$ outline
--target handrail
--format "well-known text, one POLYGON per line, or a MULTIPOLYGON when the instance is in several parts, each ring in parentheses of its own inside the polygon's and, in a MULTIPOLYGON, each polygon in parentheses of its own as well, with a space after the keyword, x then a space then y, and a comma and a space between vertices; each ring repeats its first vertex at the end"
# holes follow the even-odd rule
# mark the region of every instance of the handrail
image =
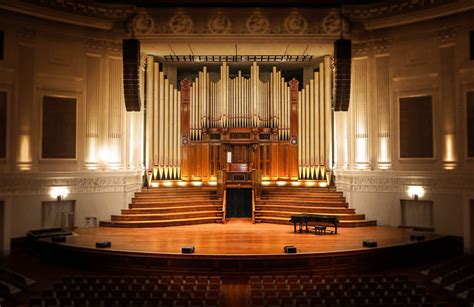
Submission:
POLYGON ((226 222, 226 190, 224 190, 223 195, 223 205, 222 210, 223 214, 222 219, 222 223, 225 224, 226 222))
POLYGON ((255 193, 253 189, 252 190, 252 223, 255 224, 255 193))

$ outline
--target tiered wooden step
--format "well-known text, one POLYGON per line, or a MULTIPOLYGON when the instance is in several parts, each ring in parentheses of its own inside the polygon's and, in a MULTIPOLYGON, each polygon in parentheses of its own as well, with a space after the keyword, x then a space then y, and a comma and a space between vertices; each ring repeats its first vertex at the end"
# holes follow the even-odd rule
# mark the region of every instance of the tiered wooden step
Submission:
POLYGON ((213 187, 161 187, 157 188, 144 189, 140 192, 136 192, 128 209, 122 209, 120 215, 111 215, 111 221, 101 221, 99 226, 118 227, 156 227, 186 225, 208 223, 221 223, 223 218, 222 203, 222 199, 217 198, 217 190, 213 187))
POLYGON ((342 192, 338 192, 334 187, 327 188, 311 187, 263 187, 261 196, 256 198, 255 205, 255 221, 260 222, 284 224, 290 224, 289 221, 292 215, 307 213, 308 214, 316 214, 339 217, 339 227, 345 227, 376 226, 376 220, 367 220, 364 214, 357 214, 353 208, 349 208, 345 198, 342 192))

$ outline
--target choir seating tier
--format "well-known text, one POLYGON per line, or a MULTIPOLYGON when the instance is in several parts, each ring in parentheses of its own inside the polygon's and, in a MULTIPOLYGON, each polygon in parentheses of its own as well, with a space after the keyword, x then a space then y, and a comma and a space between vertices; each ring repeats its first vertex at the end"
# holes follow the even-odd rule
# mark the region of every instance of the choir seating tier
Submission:
POLYGON ((122 209, 120 215, 112 215, 110 221, 101 221, 99 226, 118 227, 157 227, 187 225, 210 223, 221 223, 223 218, 222 199, 217 196, 217 189, 214 187, 160 187, 156 188, 143 189, 134 195, 128 209, 122 209))
POLYGON ((318 214, 328 216, 335 216, 339 218, 339 227, 353 227, 376 226, 376 221, 372 220, 366 219, 365 214, 356 213, 354 208, 350 208, 342 192, 338 192, 335 187, 262 187, 261 195, 255 199, 255 219, 256 223, 265 223, 288 224, 292 215, 303 214, 318 214))

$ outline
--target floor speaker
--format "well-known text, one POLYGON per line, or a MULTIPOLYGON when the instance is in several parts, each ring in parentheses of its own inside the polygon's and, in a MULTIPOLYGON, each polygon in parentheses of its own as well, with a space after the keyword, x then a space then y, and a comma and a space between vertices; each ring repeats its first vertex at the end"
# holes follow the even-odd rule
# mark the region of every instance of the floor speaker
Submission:
POLYGON ((127 39, 123 41, 122 51, 123 59, 123 75, 124 97, 126 109, 128 111, 140 111, 140 105, 141 107, 140 98, 139 73, 140 63, 140 41, 136 39, 127 39))
POLYGON ((334 79, 334 98, 333 107, 334 111, 348 111, 350 99, 351 73, 351 55, 352 51, 351 44, 351 40, 341 39, 336 40, 334 44, 334 64, 335 68, 334 79))

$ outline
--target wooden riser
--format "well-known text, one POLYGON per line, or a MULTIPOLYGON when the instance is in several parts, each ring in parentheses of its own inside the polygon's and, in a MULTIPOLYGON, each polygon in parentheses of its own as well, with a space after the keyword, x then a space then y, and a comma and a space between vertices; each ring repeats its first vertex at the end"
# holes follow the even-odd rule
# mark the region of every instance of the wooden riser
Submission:
POLYGON ((290 219, 292 215, 303 214, 301 213, 315 214, 339 217, 339 221, 346 220, 365 220, 365 214, 338 213, 330 213, 314 210, 307 212, 299 212, 269 211, 264 210, 260 211, 256 211, 255 214, 256 217, 267 216, 283 218, 290 219))
POLYGON ((181 219, 194 218, 207 217, 222 218, 223 211, 198 211, 194 212, 182 212, 167 214, 149 214, 113 215, 111 216, 112 221, 151 221, 168 220, 181 219))
POLYGON ((207 200, 209 201, 205 201, 177 202, 155 202, 137 203, 133 203, 129 204, 129 209, 136 208, 158 208, 165 207, 163 208, 179 207, 183 207, 204 206, 208 206, 212 205, 217 206, 222 206, 222 201, 215 201, 207 200))
MULTIPOLYGON (((376 223, 377 224, 375 220, 342 220, 338 225, 338 227, 359 227, 376 226, 376 223)), ((267 223, 284 224, 293 225, 293 224, 289 222, 289 219, 273 217, 270 217, 266 216, 268 217, 259 217, 255 219, 256 223, 267 223)))
POLYGON ((326 207, 304 206, 283 206, 266 205, 256 204, 255 208, 257 213, 262 210, 273 211, 279 212, 277 211, 289 211, 301 213, 306 212, 316 212, 338 214, 336 213, 347 214, 355 214, 355 209, 351 208, 326 207))
POLYGON ((186 193, 205 192, 214 192, 218 191, 216 187, 159 187, 157 188, 144 188, 139 192, 146 193, 186 193))
POLYGON ((330 202, 309 202, 287 201, 265 200, 258 200, 254 203, 257 205, 264 205, 285 206, 291 206, 312 207, 328 207, 347 208, 349 204, 341 202, 340 203, 330 202))
POLYGON ((290 195, 294 195, 294 196, 303 198, 304 197, 311 197, 332 198, 343 198, 345 197, 341 194, 331 193, 298 193, 298 194, 294 192, 273 192, 269 193, 262 193, 262 197, 289 197, 290 195))
POLYGON ((201 193, 182 193, 176 194, 178 193, 172 194, 162 194, 158 193, 148 194, 139 194, 137 193, 133 199, 150 199, 171 198, 169 199, 178 198, 184 198, 188 197, 197 198, 206 198, 217 197, 217 194, 201 193))
POLYGON ((217 211, 222 210, 222 205, 200 205, 198 206, 191 206, 177 207, 179 206, 171 207, 164 207, 166 206, 160 207, 141 208, 127 209, 122 209, 121 212, 123 214, 131 214, 129 215, 138 214, 156 214, 171 213, 182 212, 205 211, 217 211))
POLYGON ((100 221, 100 226, 111 227, 133 228, 156 227, 163 227, 174 226, 189 225, 209 223, 222 223, 222 218, 210 217, 204 218, 182 219, 160 221, 139 221, 131 222, 123 221, 119 222, 105 221, 100 221))
POLYGON ((341 192, 337 192, 335 187, 315 187, 295 186, 284 186, 280 187, 276 186, 264 186, 263 188, 262 186, 262 191, 288 191, 309 192, 330 192, 343 193, 341 192))

